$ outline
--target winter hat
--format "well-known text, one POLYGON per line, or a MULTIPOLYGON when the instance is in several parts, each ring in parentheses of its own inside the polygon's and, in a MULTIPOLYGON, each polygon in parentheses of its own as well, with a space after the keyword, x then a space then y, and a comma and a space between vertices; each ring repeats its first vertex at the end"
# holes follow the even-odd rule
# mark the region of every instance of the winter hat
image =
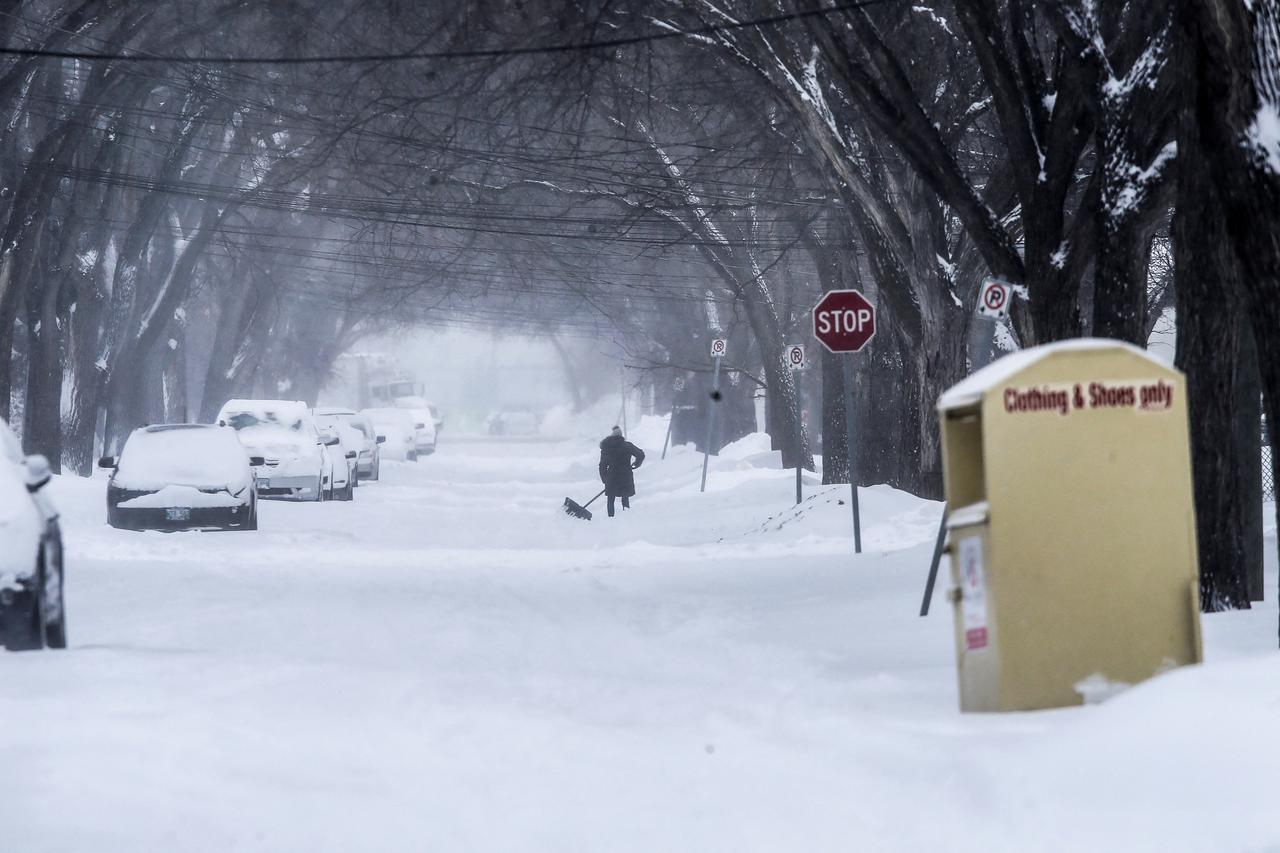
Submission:
POLYGON ((614 425, 611 430, 611 434, 617 436, 621 436, 622 432, 621 427, 617 425, 614 425))

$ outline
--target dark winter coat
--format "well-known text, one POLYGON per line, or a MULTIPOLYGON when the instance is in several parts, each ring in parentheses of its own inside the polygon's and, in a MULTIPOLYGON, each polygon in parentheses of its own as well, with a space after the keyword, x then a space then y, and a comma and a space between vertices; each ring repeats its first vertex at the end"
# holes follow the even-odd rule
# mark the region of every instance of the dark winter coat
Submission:
POLYGON ((633 468, 639 468, 645 457, 644 452, 619 435, 609 435, 600 444, 601 455, 599 465, 599 474, 608 496, 615 497, 630 497, 635 495, 633 468))

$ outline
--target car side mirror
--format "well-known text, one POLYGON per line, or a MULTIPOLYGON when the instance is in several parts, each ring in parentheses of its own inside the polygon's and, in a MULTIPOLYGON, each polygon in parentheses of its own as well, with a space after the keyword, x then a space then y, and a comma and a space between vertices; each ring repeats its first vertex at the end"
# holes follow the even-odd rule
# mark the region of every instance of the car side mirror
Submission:
POLYGON ((425 427, 425 423, 415 423, 415 426, 414 424, 415 429, 424 429, 425 427))
POLYGON ((249 462, 250 466, 256 467, 265 465, 265 458, 261 456, 249 456, 249 462))
POLYGON ((353 459, 357 458, 357 453, 354 451, 349 451, 345 454, 345 458, 349 459, 353 459))
POLYGON ((29 492, 36 492, 50 482, 52 475, 48 458, 43 455, 37 454, 26 457, 25 461, 26 475, 26 484, 29 492))
POLYGON ((376 444, 382 444, 386 442, 386 435, 376 435, 376 444))
POLYGON ((101 456, 98 461, 98 467, 104 469, 115 469, 117 466, 117 461, 115 456, 101 456))

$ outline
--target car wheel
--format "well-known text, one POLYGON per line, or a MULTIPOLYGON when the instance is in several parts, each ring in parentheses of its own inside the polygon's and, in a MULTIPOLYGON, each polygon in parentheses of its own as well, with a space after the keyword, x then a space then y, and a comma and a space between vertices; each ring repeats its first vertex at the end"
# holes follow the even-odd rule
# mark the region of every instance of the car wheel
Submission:
POLYGON ((39 603, 38 608, 40 619, 43 624, 44 643, 50 648, 63 649, 67 644, 65 601, 63 594, 64 579, 63 549, 60 535, 56 533, 50 537, 41 566, 39 603))
POLYGON ((4 647, 10 651, 25 651, 42 649, 44 642, 44 634, 40 602, 40 591, 43 585, 44 548, 42 547, 35 569, 35 584, 29 589, 21 589, 14 593, 0 615, 0 626, 2 626, 4 647))
POLYGON ((37 596, 27 591, 23 591, 15 596, 11 604, 4 608, 4 647, 10 651, 24 651, 37 650, 43 648, 43 634, 37 596))

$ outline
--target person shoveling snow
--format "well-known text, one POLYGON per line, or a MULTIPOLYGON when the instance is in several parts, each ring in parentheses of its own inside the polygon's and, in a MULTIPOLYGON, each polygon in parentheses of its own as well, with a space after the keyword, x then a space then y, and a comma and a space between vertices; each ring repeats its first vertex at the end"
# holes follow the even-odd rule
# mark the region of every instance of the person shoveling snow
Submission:
POLYGON ((624 438, 620 426, 614 425, 610 434, 600 444, 601 455, 599 465, 599 471, 607 499, 607 512, 610 517, 615 516, 615 499, 620 497, 624 509, 629 509, 629 499, 636 494, 633 471, 643 463, 645 456, 644 452, 624 438))

